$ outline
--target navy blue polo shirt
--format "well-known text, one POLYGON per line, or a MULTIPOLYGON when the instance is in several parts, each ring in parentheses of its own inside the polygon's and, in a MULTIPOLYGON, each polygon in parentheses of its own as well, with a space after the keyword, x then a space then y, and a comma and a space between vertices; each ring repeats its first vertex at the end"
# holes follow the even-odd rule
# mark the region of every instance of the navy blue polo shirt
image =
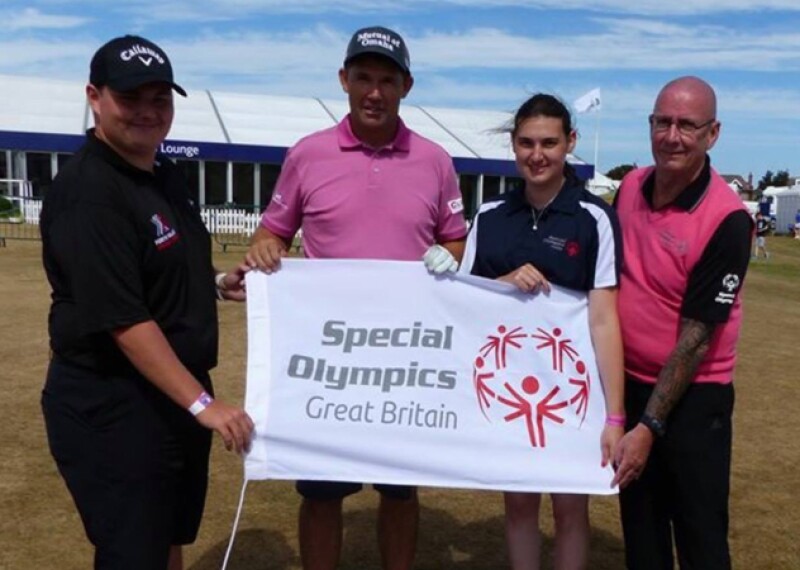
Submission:
POLYGON ((515 189, 481 205, 473 221, 460 271, 494 279, 507 274, 528 263, 537 268, 552 284, 579 291, 618 286, 622 259, 621 235, 616 214, 608 204, 579 185, 567 182, 551 203, 535 216, 522 188, 515 189))

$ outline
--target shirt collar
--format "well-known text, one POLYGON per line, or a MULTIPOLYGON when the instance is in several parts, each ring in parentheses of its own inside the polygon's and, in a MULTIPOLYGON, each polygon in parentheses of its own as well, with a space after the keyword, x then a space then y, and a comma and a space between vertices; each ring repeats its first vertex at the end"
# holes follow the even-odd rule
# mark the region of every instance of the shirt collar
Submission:
MULTIPOLYGON (((577 211, 580 194, 582 188, 580 183, 572 182, 568 179, 553 200, 547 207, 548 210, 572 214, 577 211)), ((530 211, 531 207, 525 196, 524 189, 524 184, 520 184, 513 190, 509 194, 509 214, 515 213, 521 210, 526 210, 530 211)))
POLYGON ((97 155, 117 169, 128 173, 135 176, 141 176, 151 178, 158 175, 165 160, 164 156, 157 155, 156 158, 154 173, 149 172, 136 167, 127 161, 105 142, 97 137, 94 127, 86 131, 87 138, 86 145, 97 155))
POLYGON ((337 124, 337 137, 339 146, 343 149, 348 149, 363 148, 375 150, 382 150, 408 152, 410 147, 410 137, 411 131, 398 116, 398 127, 394 140, 380 149, 373 149, 356 137, 352 130, 350 122, 350 113, 337 124))
MULTIPOLYGON (((691 182, 686 187, 673 201, 669 206, 674 206, 685 211, 692 211, 702 201, 710 182, 711 176, 710 157, 706 155, 704 165, 699 175, 691 182)), ((653 196, 655 185, 655 180, 656 172, 654 168, 652 173, 646 178, 642 186, 642 193, 649 207, 653 210, 653 196)))

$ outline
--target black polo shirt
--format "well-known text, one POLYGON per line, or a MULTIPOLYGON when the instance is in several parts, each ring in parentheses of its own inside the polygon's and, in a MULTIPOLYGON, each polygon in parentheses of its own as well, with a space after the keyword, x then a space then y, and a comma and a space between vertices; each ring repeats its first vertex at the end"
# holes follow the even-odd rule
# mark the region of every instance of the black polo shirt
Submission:
POLYGON ((49 318, 50 345, 54 353, 69 361, 103 373, 131 371, 131 366, 113 341, 109 331, 151 320, 157 323, 180 360, 193 372, 204 372, 216 366, 218 337, 216 303, 210 239, 196 206, 190 199, 185 178, 166 157, 158 156, 154 174, 132 166, 89 131, 85 145, 62 168, 45 198, 41 220, 44 267, 52 288, 52 303, 49 318))
POLYGON ((608 204, 576 183, 566 183, 551 203, 540 212, 535 212, 527 201, 522 188, 516 188, 492 201, 482 204, 473 222, 462 264, 462 271, 489 278, 497 278, 513 271, 527 263, 533 264, 553 284, 576 290, 587 291, 598 288, 618 286, 622 256, 621 233, 616 215, 608 204))
MULTIPOLYGON (((735 274, 743 281, 749 262, 753 221, 749 213, 744 209, 730 213, 721 223, 710 239, 700 258, 690 273, 681 309, 681 316, 710 324, 724 322, 728 320, 732 307, 731 303, 721 303, 716 301, 720 292, 720 286, 726 275, 735 274)), ((671 204, 664 205, 690 211, 700 203, 705 195, 711 180, 710 159, 707 154, 704 166, 699 176, 680 193, 671 204)), ((652 174, 644 181, 641 191, 650 208, 653 209, 653 195, 655 187, 655 169, 652 174)))

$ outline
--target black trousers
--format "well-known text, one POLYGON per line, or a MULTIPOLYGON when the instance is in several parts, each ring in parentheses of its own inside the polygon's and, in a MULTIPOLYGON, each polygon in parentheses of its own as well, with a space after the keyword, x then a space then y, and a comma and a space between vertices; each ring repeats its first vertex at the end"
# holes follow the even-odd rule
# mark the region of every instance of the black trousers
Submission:
MULTIPOLYGON (((188 412, 178 407, 146 380, 124 376, 104 376, 56 358, 51 362, 42 396, 42 404, 51 452, 80 513, 87 536, 95 547, 95 570, 162 570, 166 568, 170 546, 195 541, 203 511, 207 486, 211 432, 199 425, 188 412)), ((211 390, 207 375, 200 375, 201 381, 211 390)))
MULTIPOLYGON (((728 540, 728 507, 732 435, 731 420, 734 402, 733 384, 692 384, 669 417, 666 436, 656 439, 646 466, 641 476, 620 493, 620 500, 627 566, 631 570, 672 570, 674 566, 673 553, 673 537, 681 570, 727 570, 731 568, 728 540)), ((654 386, 627 378, 626 382, 625 405, 628 421, 627 430, 636 426, 648 402, 654 386)))

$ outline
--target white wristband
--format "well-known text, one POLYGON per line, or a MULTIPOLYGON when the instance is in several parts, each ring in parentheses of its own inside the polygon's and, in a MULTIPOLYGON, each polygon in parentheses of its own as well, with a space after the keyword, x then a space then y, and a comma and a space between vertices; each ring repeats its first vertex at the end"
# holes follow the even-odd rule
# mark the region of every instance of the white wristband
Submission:
POLYGON ((208 406, 212 404, 214 400, 207 392, 203 391, 193 403, 189 406, 188 411, 194 416, 196 416, 205 410, 208 406))
POLYGON ((218 300, 224 300, 222 292, 227 290, 224 280, 227 275, 226 273, 221 272, 216 274, 215 279, 216 292, 218 300))
POLYGON ((215 279, 215 284, 217 288, 223 291, 227 290, 227 286, 225 285, 224 280, 228 273, 221 272, 216 274, 215 279))

